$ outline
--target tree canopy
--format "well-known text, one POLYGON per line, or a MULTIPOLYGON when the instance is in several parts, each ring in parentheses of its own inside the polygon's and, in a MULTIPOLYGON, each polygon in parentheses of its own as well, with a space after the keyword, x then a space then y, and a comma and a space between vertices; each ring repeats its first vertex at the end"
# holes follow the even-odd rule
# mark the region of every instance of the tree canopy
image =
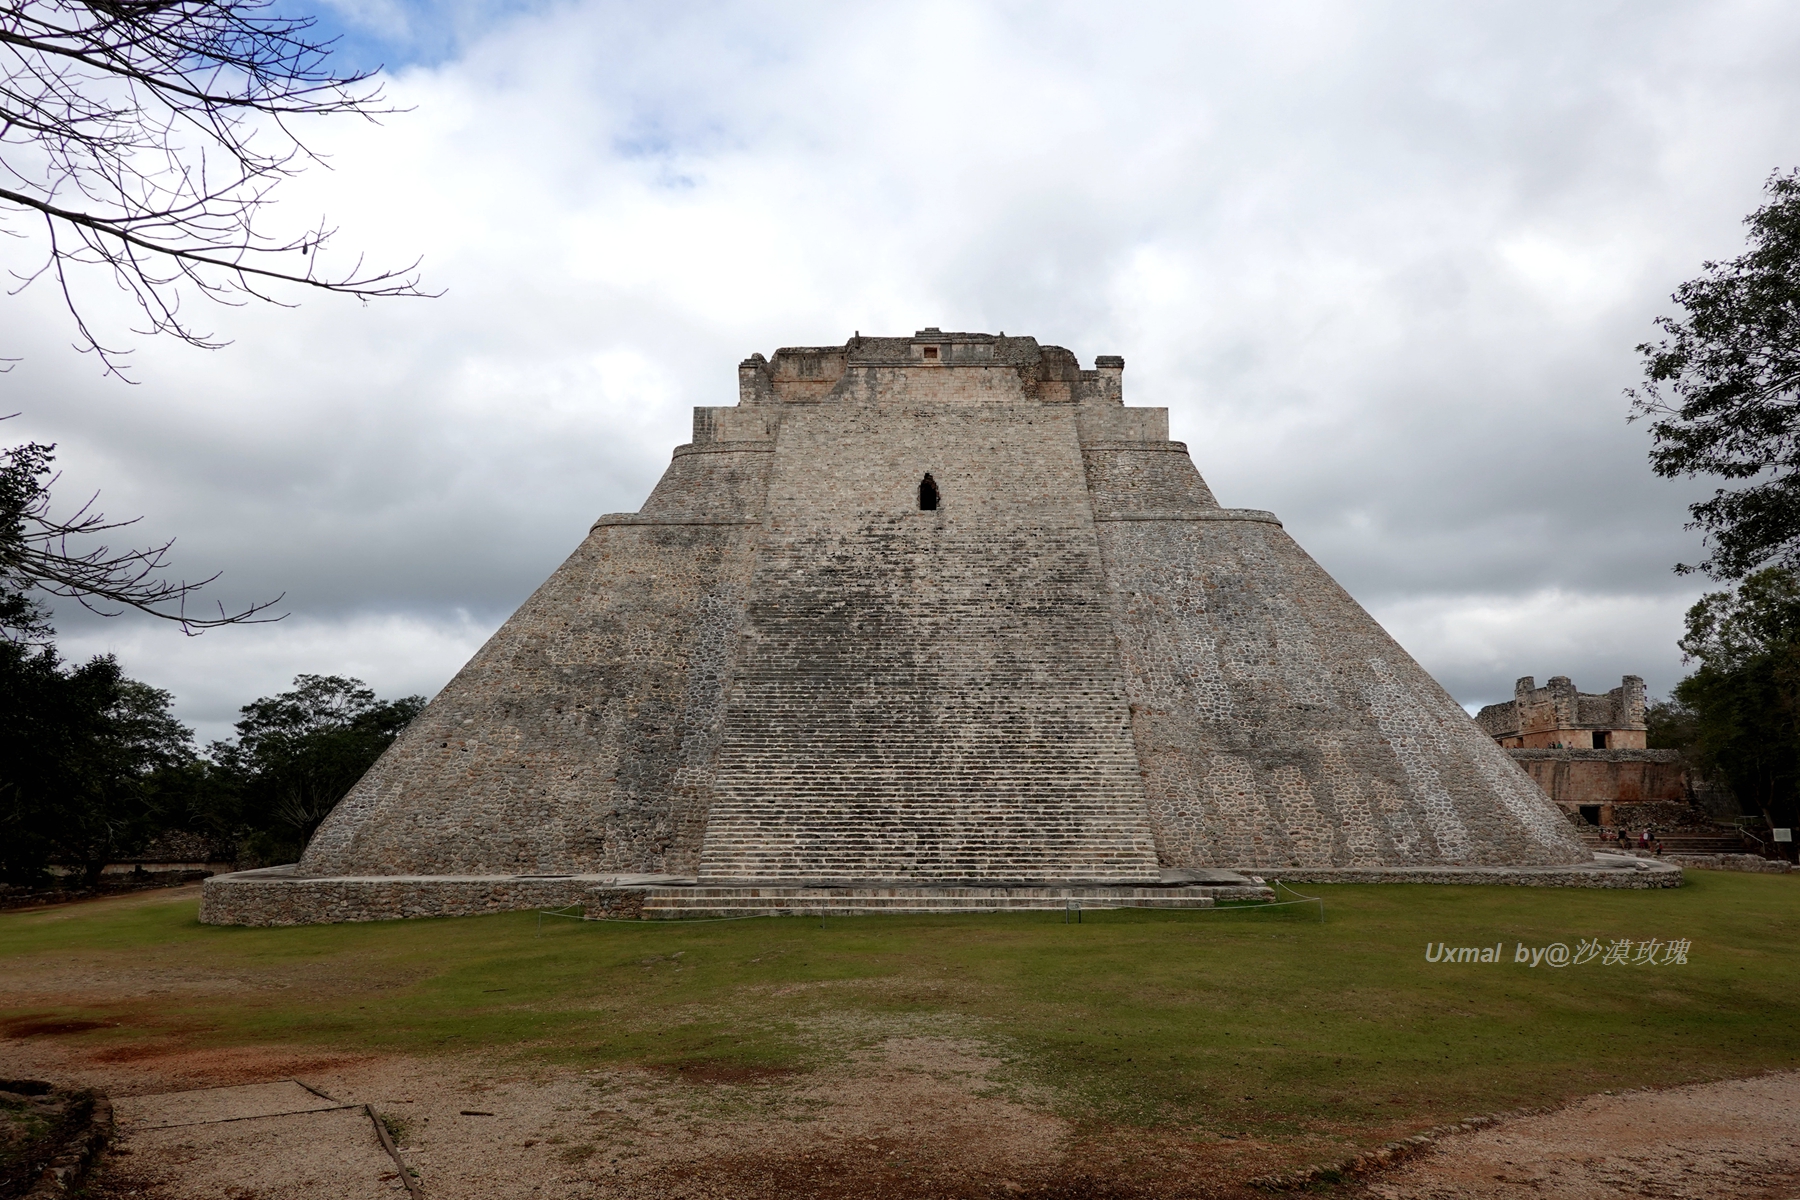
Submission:
POLYGON ((1741 802, 1763 814, 1773 826, 1794 827, 1800 793, 1800 572, 1773 566, 1750 575, 1735 591, 1707 594, 1688 611, 1681 649, 1699 667, 1674 688, 1674 705, 1659 706, 1651 727, 1656 742, 1677 738, 1704 774, 1725 781, 1741 802))
POLYGON ((53 861, 79 869, 91 880, 107 861, 128 857, 165 832, 196 834, 233 860, 254 865, 295 860, 321 821, 425 705, 422 696, 383 701, 357 679, 300 675, 293 690, 257 700, 242 708, 235 737, 196 753, 191 733, 170 711, 170 694, 126 677, 112 656, 99 656, 80 666, 65 665, 53 647, 0 643, 0 877, 15 883, 38 881, 53 861))
POLYGON ((268 233, 272 190, 317 158, 298 134, 301 119, 324 116, 376 117, 388 111, 371 72, 337 72, 329 63, 333 42, 316 37, 312 17, 276 15, 274 0, 0 0, 0 234, 36 229, 35 258, 14 276, 27 284, 48 278, 75 321, 77 349, 93 353, 116 375, 127 350, 89 324, 77 276, 86 267, 106 286, 122 286, 136 302, 143 324, 133 332, 167 334, 204 349, 224 344, 194 325, 182 299, 197 294, 235 304, 284 284, 363 297, 423 295, 413 265, 392 269, 366 267, 359 256, 334 269, 320 263, 334 232, 325 222, 268 233))
POLYGON ((213 742, 208 754, 237 784, 244 814, 264 836, 262 857, 294 858, 337 803, 426 704, 420 695, 384 702, 358 680, 334 676, 299 675, 292 690, 256 701, 242 708, 234 742, 213 742))
POLYGON ((126 677, 114 657, 100 656, 79 667, 65 667, 53 647, 29 647, 0 641, 0 873, 13 880, 34 875, 52 858, 80 865, 92 876, 110 859, 141 840, 155 823, 156 776, 192 758, 191 733, 168 712, 169 694, 126 677))
POLYGON ((0 880, 34 882, 52 859, 79 865, 91 877, 111 858, 140 843, 155 830, 183 824, 169 809, 186 810, 207 785, 204 766, 194 755, 191 732, 170 714, 171 694, 126 677, 115 658, 103 654, 78 667, 66 666, 56 649, 47 613, 23 588, 35 584, 32 516, 47 453, 20 454, 0 451, 0 880))
POLYGON ((1644 360, 1645 383, 1630 392, 1633 418, 1652 417, 1650 464, 1664 478, 1712 476, 1739 484, 1716 489, 1712 498, 1690 505, 1691 527, 1705 531, 1709 554, 1698 565, 1677 564, 1677 572, 1701 571, 1718 580, 1742 579, 1766 563, 1800 567, 1800 170, 1771 176, 1764 188, 1769 200, 1747 217, 1749 250, 1726 263, 1704 262, 1704 275, 1683 284, 1671 295, 1685 315, 1656 319, 1666 337, 1637 347, 1644 360))

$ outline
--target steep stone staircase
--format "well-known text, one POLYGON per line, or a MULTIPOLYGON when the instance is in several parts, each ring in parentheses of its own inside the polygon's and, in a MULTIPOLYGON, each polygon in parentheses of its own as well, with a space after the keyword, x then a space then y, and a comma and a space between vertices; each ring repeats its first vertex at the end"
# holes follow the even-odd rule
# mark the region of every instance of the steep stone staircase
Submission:
POLYGON ((715 812, 707 830, 700 873, 703 880, 790 880, 797 885, 809 877, 869 877, 919 880, 984 879, 1044 882, 1075 877, 1121 885, 1141 884, 1157 878, 1153 847, 1141 819, 1141 806, 1109 797, 1055 796, 1031 805, 1004 795, 997 801, 978 795, 960 801, 847 804, 823 785, 757 811, 744 804, 715 812))
POLYGON ((702 883, 869 881, 934 889, 948 882, 1053 886, 1070 881, 1120 888, 1155 885, 1159 871, 1073 407, 1043 405, 977 373, 935 376, 903 402, 794 405, 784 409, 731 684, 726 699, 697 873, 702 883), (926 470, 934 478, 933 507, 918 507, 926 470))

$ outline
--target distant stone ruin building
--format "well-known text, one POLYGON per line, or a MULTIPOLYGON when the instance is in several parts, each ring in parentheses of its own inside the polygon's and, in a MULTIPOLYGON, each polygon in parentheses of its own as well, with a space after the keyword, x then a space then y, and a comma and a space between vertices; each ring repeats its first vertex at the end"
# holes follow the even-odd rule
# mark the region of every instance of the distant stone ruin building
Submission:
POLYGON ((925 329, 910 337, 853 337, 843 345, 788 348, 741 363, 735 404, 696 408, 692 432, 639 512, 601 516, 574 554, 510 618, 335 809, 295 866, 210 880, 202 919, 255 924, 470 912, 558 903, 653 915, 756 911, 1044 907, 1073 902, 1202 906, 1270 871, 1288 878, 1443 879, 1666 887, 1679 872, 1598 868, 1567 820, 1437 683, 1262 510, 1221 508, 1159 409, 1122 404, 1123 359, 1101 355, 1085 370, 1070 352, 1032 339, 925 329))
POLYGON ((1536 688, 1533 676, 1517 679, 1514 700, 1482 707, 1475 720, 1506 749, 1642 749, 1646 748, 1645 687, 1642 677, 1624 676, 1620 686, 1605 694, 1579 694, 1569 677, 1553 677, 1544 688, 1536 688))
POLYGON ((1475 720, 1516 761, 1560 808, 1588 824, 1608 826, 1689 824, 1706 820, 1694 807, 1689 771, 1678 750, 1647 750, 1646 691, 1642 677, 1624 676, 1620 686, 1604 694, 1579 693, 1569 677, 1555 676, 1541 689, 1530 675, 1516 680, 1514 700, 1482 707, 1475 720))

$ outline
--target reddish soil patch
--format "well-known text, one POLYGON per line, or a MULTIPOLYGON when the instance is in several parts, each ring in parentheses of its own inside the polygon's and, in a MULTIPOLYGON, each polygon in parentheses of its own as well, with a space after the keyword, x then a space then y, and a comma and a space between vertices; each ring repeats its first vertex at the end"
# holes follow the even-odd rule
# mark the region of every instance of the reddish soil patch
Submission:
POLYGON ((790 1079, 806 1073, 798 1068, 749 1065, 710 1060, 699 1060, 691 1062, 653 1065, 650 1069, 687 1082, 738 1085, 768 1083, 790 1079))
POLYGON ((116 1046, 91 1052, 87 1057, 91 1062, 109 1064, 153 1062, 160 1059, 176 1056, 189 1050, 184 1046, 150 1042, 116 1046))
POLYGON ((1278 1157, 1264 1147, 1245 1152, 1158 1136, 1139 1129, 1097 1126, 1085 1131, 1041 1162, 995 1172, 971 1144, 926 1146, 890 1138, 873 1138, 849 1152, 756 1153, 709 1160, 691 1171, 674 1172, 665 1180, 670 1197, 730 1196, 770 1200, 1202 1200, 1267 1200, 1268 1194, 1241 1182, 1278 1157))
POLYGON ((105 1023, 87 1020, 58 1020, 32 1016, 23 1016, 0 1020, 0 1028, 5 1038, 24 1038, 38 1036, 60 1036, 80 1033, 107 1027, 105 1023))
POLYGON ((86 1056, 88 1062, 102 1066, 127 1065, 150 1072, 152 1080, 170 1090, 179 1087, 219 1086, 327 1074, 375 1060, 373 1055, 299 1051, 278 1047, 238 1047, 206 1049, 180 1043, 149 1043, 100 1049, 86 1056))
POLYGON ((762 1198, 790 1197, 796 1200, 1151 1200, 1155 1197, 1191 1196, 1192 1191, 1170 1192, 1135 1181, 1103 1180, 1080 1176, 1018 1179, 968 1176, 953 1162, 920 1158, 907 1148, 876 1144, 867 1157, 808 1153, 790 1157, 754 1156, 709 1162, 703 1170, 675 1174, 667 1183, 669 1197, 723 1195, 762 1198))

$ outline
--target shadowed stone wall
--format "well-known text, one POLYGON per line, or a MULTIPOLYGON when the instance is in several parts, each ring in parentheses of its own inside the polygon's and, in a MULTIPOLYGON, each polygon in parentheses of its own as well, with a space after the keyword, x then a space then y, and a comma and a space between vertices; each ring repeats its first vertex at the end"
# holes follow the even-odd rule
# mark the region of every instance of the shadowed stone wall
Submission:
POLYGON ((1563 806, 1630 804, 1662 802, 1687 806, 1692 802, 1687 767, 1679 751, 1666 749, 1590 750, 1520 750, 1506 751, 1552 800, 1563 806))

